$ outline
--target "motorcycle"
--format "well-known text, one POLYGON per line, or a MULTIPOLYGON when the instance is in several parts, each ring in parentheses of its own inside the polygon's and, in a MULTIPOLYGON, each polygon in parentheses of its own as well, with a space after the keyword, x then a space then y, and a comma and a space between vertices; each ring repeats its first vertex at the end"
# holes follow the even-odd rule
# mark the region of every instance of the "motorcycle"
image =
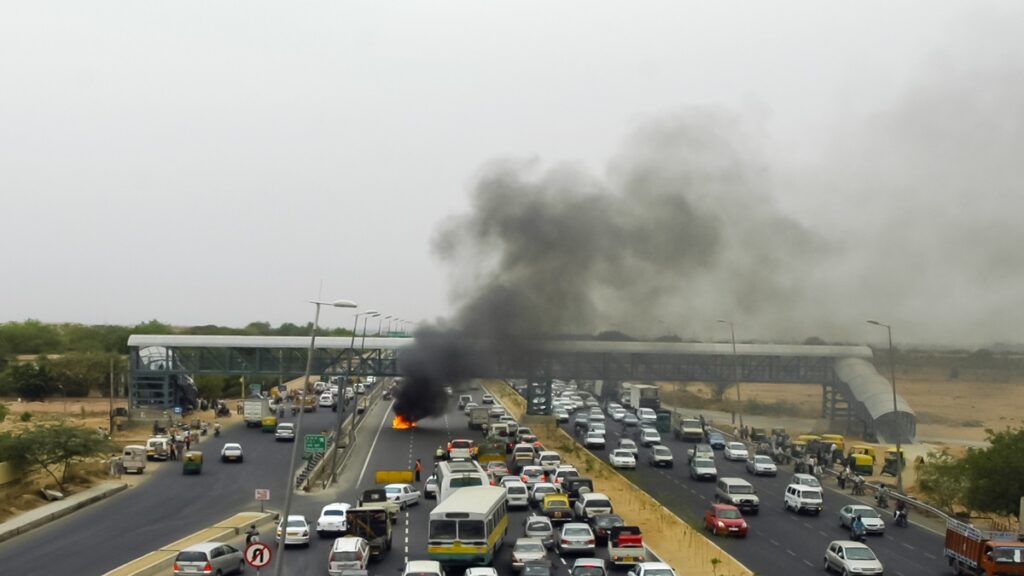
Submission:
POLYGON ((219 438, 221 430, 221 426, 219 423, 215 423, 214 428, 214 436, 219 438))
POLYGON ((908 515, 906 509, 897 509, 894 513, 894 522, 897 526, 904 527, 908 526, 908 515))
POLYGON ((876 499, 876 504, 879 508, 888 509, 888 495, 884 492, 881 491, 876 494, 875 501, 876 499))
POLYGON ((866 529, 862 526, 860 527, 851 527, 851 533, 850 538, 851 540, 863 543, 866 541, 866 529))
POLYGON ((291 414, 292 416, 296 416, 298 412, 298 408, 297 406, 293 406, 291 409, 291 414))

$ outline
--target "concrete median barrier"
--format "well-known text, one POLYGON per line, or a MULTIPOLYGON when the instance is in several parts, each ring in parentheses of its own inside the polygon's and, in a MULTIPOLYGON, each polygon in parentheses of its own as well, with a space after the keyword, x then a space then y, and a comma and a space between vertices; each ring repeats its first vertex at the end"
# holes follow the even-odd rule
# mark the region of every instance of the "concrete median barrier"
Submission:
POLYGON ((232 516, 208 528, 204 529, 171 543, 108 572, 103 576, 154 576, 160 574, 169 574, 178 552, 192 545, 210 541, 221 542, 233 545, 241 549, 244 542, 244 532, 249 525, 255 524, 260 532, 263 541, 272 542, 278 514, 271 512, 244 512, 232 516))

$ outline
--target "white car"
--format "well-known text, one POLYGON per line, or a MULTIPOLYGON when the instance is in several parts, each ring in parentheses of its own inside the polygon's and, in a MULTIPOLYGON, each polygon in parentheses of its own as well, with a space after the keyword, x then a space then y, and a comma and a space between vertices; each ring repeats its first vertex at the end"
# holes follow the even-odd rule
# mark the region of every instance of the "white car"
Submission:
POLYGON ((883 566, 871 549, 867 545, 856 542, 839 540, 831 542, 826 549, 824 556, 824 567, 826 572, 834 570, 843 574, 883 574, 883 566))
POLYGON ((589 424, 589 431, 599 433, 603 435, 606 434, 606 425, 602 422, 593 422, 589 424))
POLYGON ((763 455, 753 455, 746 463, 747 471, 755 475, 764 475, 775 476, 777 473, 777 468, 775 463, 769 456, 763 455))
POLYGON ((654 410, 650 408, 639 408, 636 412, 638 419, 642 422, 647 421, 653 423, 657 422, 657 416, 654 410))
POLYGON ((402 572, 402 576, 444 576, 444 572, 440 563, 436 561, 428 560, 416 560, 414 561, 409 561, 402 572))
POLYGON ((437 479, 436 475, 429 476, 424 484, 423 493, 424 497, 429 498, 436 499, 438 496, 438 488, 437 479))
POLYGON ((611 408, 609 412, 613 421, 620 422, 624 417, 627 412, 623 409, 619 408, 611 408))
POLYGON ((227 443, 222 447, 220 455, 223 462, 243 462, 243 452, 240 444, 234 443, 227 443))
POLYGON ((413 486, 409 484, 389 484, 384 487, 388 500, 399 504, 401 509, 405 509, 407 506, 419 503, 421 495, 419 491, 413 486))
POLYGON ((515 481, 503 482, 503 486, 506 492, 507 507, 521 507, 525 508, 529 507, 530 502, 529 495, 529 489, 523 482, 516 480, 515 481))
POLYGON ((334 395, 328 392, 323 394, 319 398, 319 407, 332 407, 334 404, 334 395))
POLYGON ((657 430, 651 429, 645 429, 641 431, 640 438, 640 445, 647 447, 662 443, 661 442, 661 438, 657 430))
POLYGON ((675 572, 668 564, 657 562, 645 562, 636 565, 630 569, 626 576, 676 576, 675 572))
POLYGON ((619 440, 618 449, 628 451, 632 453, 635 458, 638 454, 638 448, 636 444, 633 440, 624 438, 619 440))
POLYGON ((869 506, 863 505, 847 505, 839 511, 840 526, 850 528, 855 518, 860 516, 866 532, 872 534, 882 534, 885 530, 885 523, 876 509, 869 506))
POLYGON ((310 527, 304 516, 300 515, 289 515, 286 523, 283 522, 278 524, 276 532, 276 538, 279 542, 283 537, 285 545, 300 545, 309 546, 310 538, 310 527), (282 534, 283 530, 286 533, 282 534))
POLYGON ((569 413, 565 408, 556 408, 553 413, 558 423, 563 423, 568 422, 570 418, 569 413))
POLYGON ((499 575, 496 569, 491 567, 473 567, 465 569, 464 576, 499 576, 499 575))
POLYGON ((599 448, 603 449, 605 446, 605 434, 594 431, 588 432, 584 441, 585 448, 599 448))
POLYGON ((728 460, 746 460, 749 456, 746 446, 740 442, 728 442, 724 450, 724 457, 728 460))
POLYGON ((613 508, 609 498, 604 493, 590 492, 580 494, 575 505, 575 512, 578 519, 585 520, 596 514, 609 514, 613 513, 613 508))
POLYGON ((545 495, 550 494, 557 494, 559 491, 558 487, 554 484, 550 482, 538 482, 529 487, 529 492, 530 504, 534 506, 540 506, 542 503, 545 495))
POLYGON ((623 449, 617 449, 612 451, 609 456, 609 460, 612 466, 616 468, 636 468, 636 460, 635 455, 631 451, 623 449))
POLYGON ((275 435, 275 441, 295 441, 295 427, 293 423, 279 423, 276 428, 275 435))
POLYGON ((328 576, 339 576, 350 573, 349 570, 365 570, 370 556, 370 549, 366 540, 361 537, 348 536, 337 538, 333 544, 328 559, 328 576))
POLYGON ((329 504, 323 507, 316 524, 316 530, 319 536, 324 537, 329 533, 338 534, 346 532, 347 530, 346 512, 351 508, 351 504, 337 502, 329 504))

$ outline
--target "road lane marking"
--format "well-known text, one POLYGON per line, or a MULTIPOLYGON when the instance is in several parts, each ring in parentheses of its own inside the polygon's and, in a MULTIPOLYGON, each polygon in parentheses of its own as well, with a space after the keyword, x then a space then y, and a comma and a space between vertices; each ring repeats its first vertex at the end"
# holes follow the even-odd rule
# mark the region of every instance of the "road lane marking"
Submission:
POLYGON ((790 555, 796 557, 796 553, 789 549, 786 549, 786 552, 790 555))
POLYGON ((914 546, 904 543, 902 545, 907 548, 911 550, 913 550, 915 549, 914 546))
POLYGON ((925 552, 924 551, 923 555, 933 560, 937 560, 938 558, 938 557, 929 553, 925 552))
POLYGON ((776 540, 769 539, 769 542, 775 546, 779 546, 780 545, 779 542, 775 541, 776 540))
POLYGON ((809 561, 805 559, 803 559, 803 562, 808 566, 813 567, 814 565, 809 561))
MULTIPOLYGON (((384 425, 387 420, 387 412, 385 412, 385 416, 383 417, 373 442, 371 445, 369 453, 372 456, 374 449, 384 425)), ((361 487, 363 478, 369 463, 372 458, 368 457, 362 469, 356 485, 361 487)), ((390 411, 393 406, 394 402, 393 400, 390 406, 389 404, 388 410, 390 411)))

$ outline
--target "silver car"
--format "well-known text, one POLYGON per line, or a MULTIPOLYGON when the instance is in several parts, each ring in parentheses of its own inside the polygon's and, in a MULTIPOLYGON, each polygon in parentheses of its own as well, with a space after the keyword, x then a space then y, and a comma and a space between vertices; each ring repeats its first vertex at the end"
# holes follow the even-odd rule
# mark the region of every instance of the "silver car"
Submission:
POLYGON ((882 534, 885 530, 885 523, 876 509, 869 506, 863 505, 848 505, 840 509, 839 514, 840 524, 842 527, 851 528, 855 518, 860 515, 867 533, 876 534, 882 534))
POLYGON ((242 552, 230 545, 218 542, 206 542, 188 547, 180 551, 175 558, 173 572, 175 576, 194 576, 208 575, 212 573, 228 574, 233 573, 243 573, 245 563, 242 552), (209 566, 209 570, 204 569, 209 566))
POLYGON ((690 463, 690 477, 696 480, 713 480, 717 478, 717 470, 713 460, 702 458, 695 458, 690 463))
POLYGON ((871 549, 866 545, 853 541, 841 541, 832 541, 825 551, 824 560, 824 568, 826 572, 832 570, 845 574, 882 574, 884 569, 881 563, 871 549))
POLYGON ((531 515, 524 520, 524 528, 525 536, 540 539, 548 549, 554 545, 554 530, 550 519, 545 516, 535 515, 531 515))
POLYGON ((590 527, 586 523, 571 522, 563 525, 559 533, 557 544, 558 553, 588 553, 593 554, 595 550, 595 537, 590 527))
POLYGON ((522 537, 516 540, 512 553, 512 566, 514 570, 521 571, 525 562, 545 560, 547 556, 547 550, 541 539, 530 537, 522 537))

